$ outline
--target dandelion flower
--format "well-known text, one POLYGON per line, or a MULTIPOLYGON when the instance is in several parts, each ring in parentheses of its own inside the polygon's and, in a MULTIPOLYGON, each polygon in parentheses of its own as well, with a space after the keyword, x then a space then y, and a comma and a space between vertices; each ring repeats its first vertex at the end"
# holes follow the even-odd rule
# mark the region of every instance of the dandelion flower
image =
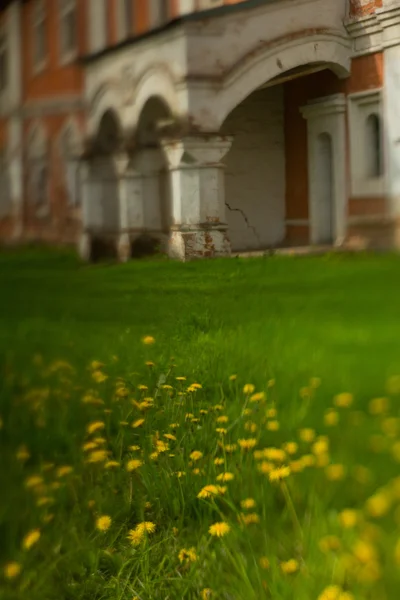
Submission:
POLYGON ((93 380, 97 382, 97 383, 101 383, 107 380, 108 378, 108 376, 103 373, 103 372, 99 370, 93 372, 92 375, 93 380))
POLYGON ((172 434, 168 433, 164 434, 163 434, 165 438, 172 441, 176 441, 177 437, 172 434))
POLYGON ((105 366, 104 363, 101 362, 97 360, 93 360, 90 364, 90 366, 89 366, 92 371, 95 371, 100 369, 105 366))
POLYGON ((267 430, 272 431, 278 431, 280 427, 280 423, 276 420, 272 420, 274 421, 269 421, 267 424, 267 430))
POLYGON ((255 390, 255 386, 252 384, 245 384, 243 388, 243 393, 247 395, 249 395, 253 394, 254 390, 255 390))
POLYGON ((20 573, 22 569, 21 565, 17 562, 13 561, 8 563, 4 566, 4 575, 6 579, 13 579, 17 577, 20 573))
POLYGON ((299 439, 304 442, 308 443, 314 441, 316 435, 314 430, 310 428, 304 428, 299 430, 299 439))
POLYGON ((359 519, 359 515, 358 511, 351 509, 346 509, 339 513, 338 518, 340 523, 343 528, 352 528, 358 523, 359 519))
POLYGON ((40 530, 36 529, 31 531, 23 538, 22 545, 23 549, 28 550, 35 544, 39 541, 41 534, 40 535, 40 530))
POLYGON ((226 444, 223 448, 226 453, 231 453, 235 452, 237 448, 237 444, 226 444))
POLYGON ((324 424, 327 426, 334 426, 338 424, 339 420, 339 413, 332 409, 330 409, 325 412, 324 419, 324 424))
POLYGON ((139 468, 143 465, 143 462, 141 460, 137 459, 133 459, 129 461, 128 462, 126 466, 127 471, 130 472, 134 471, 139 468))
POLYGON ((338 481, 342 480, 345 476, 346 472, 344 465, 340 464, 331 464, 326 467, 325 471, 327 479, 331 480, 332 481, 338 481))
POLYGON ((257 440, 254 438, 250 438, 246 439, 238 439, 238 443, 241 449, 245 451, 248 451, 254 448, 257 444, 257 440))
POLYGON ((193 451, 192 453, 191 451, 190 458, 191 460, 196 461, 200 460, 203 456, 203 453, 199 451, 193 451))
POLYGON ((88 457, 87 462, 92 463, 104 462, 107 461, 108 457, 108 452, 104 450, 98 450, 90 453, 88 457))
POLYGON ((120 464, 118 461, 112 460, 111 461, 107 461, 104 466, 105 469, 116 468, 120 466, 120 464))
POLYGON ((225 428, 216 428, 216 430, 215 431, 221 435, 226 435, 227 433, 227 429, 225 428))
POLYGON ((191 384, 191 387, 196 390, 198 389, 202 389, 202 385, 198 383, 197 384, 196 382, 191 384))
POLYGON ((155 365, 155 363, 151 361, 146 361, 146 366, 150 367, 154 367, 155 365))
POLYGON ((29 488, 33 488, 43 483, 43 477, 39 476, 32 476, 25 480, 25 487, 29 489, 29 488))
POLYGON ((60 466, 60 467, 56 469, 56 477, 61 478, 73 472, 73 467, 68 465, 64 465, 66 466, 60 466))
POLYGON ((87 432, 89 436, 90 435, 95 432, 101 430, 105 428, 105 423, 101 421, 95 421, 90 423, 89 423, 86 429, 87 432))
POLYGON ((353 394, 344 392, 346 393, 342 393, 335 396, 334 401, 335 406, 343 408, 346 408, 352 405, 354 398, 353 394))
POLYGON ((201 592, 201 599, 204 600, 209 600, 212 598, 213 594, 213 593, 212 589, 208 588, 204 588, 201 592))
POLYGON ((225 461, 224 460, 223 458, 218 457, 214 459, 214 463, 216 466, 223 465, 225 461))
POLYGON ((222 416, 217 417, 216 422, 219 423, 223 424, 228 422, 229 421, 229 417, 225 415, 220 415, 222 416))
POLYGON ((384 516, 388 512, 390 508, 392 503, 391 499, 388 494, 383 491, 382 492, 378 492, 369 498, 366 503, 366 509, 370 516, 378 518, 384 516))
POLYGON ((99 517, 96 521, 96 529, 103 532, 107 531, 110 527, 112 522, 111 517, 107 515, 104 515, 99 517))
POLYGON ((209 532, 212 536, 221 537, 225 536, 230 531, 230 527, 228 523, 224 522, 217 522, 210 526, 209 531, 209 532))
POLYGON ((250 513, 248 514, 240 514, 239 517, 239 522, 243 524, 244 525, 257 524, 261 521, 257 513, 250 513))
POLYGON ((235 374, 233 374, 229 376, 229 380, 231 381, 235 381, 237 379, 237 375, 235 374))
POLYGON ((219 491, 218 486, 211 484, 203 487, 197 496, 198 498, 203 499, 218 495, 219 491))
POLYGON ((263 392, 257 392, 259 393, 252 394, 250 397, 250 402, 259 402, 265 399, 265 393, 263 392))
POLYGON ((371 400, 369 404, 369 411, 371 415, 378 415, 387 412, 389 408, 390 402, 389 404, 389 399, 385 397, 381 397, 383 398, 376 398, 371 400))
POLYGON ((327 553, 330 551, 336 551, 340 549, 341 545, 341 543, 338 537, 333 535, 327 535, 320 539, 318 544, 320 549, 322 553, 327 553))
POLYGON ((270 562, 268 558, 266 557, 261 557, 259 560, 260 567, 265 570, 268 570, 270 567, 270 562))
POLYGON ((21 446, 17 451, 16 456, 17 460, 21 461, 25 461, 29 459, 30 458, 30 454, 26 446, 21 446))
POLYGON ((142 341, 144 345, 151 345, 155 343, 155 338, 149 335, 142 338, 142 341))
POLYGON ((279 468, 271 470, 269 474, 269 480, 272 482, 281 480, 288 477, 290 475, 291 471, 289 466, 284 466, 279 468))
POLYGON ((241 501, 240 504, 242 508, 242 509, 246 509, 246 510, 254 508, 256 504, 255 500, 252 498, 248 498, 246 499, 241 501))
POLYGON ((140 446, 136 445, 130 445, 129 447, 128 445, 128 450, 131 451, 136 451, 140 450, 140 446))
POLYGON ((133 428, 137 428, 143 425, 145 421, 145 419, 139 419, 135 421, 131 424, 132 429, 133 428))
POLYGON ((54 498, 50 497, 41 497, 40 499, 39 497, 36 503, 37 506, 40 507, 48 505, 54 503, 54 498))
POLYGON ((276 418, 277 414, 277 410, 274 408, 269 408, 271 409, 267 409, 265 414, 267 418, 276 418))
POLYGON ((299 567, 299 565, 298 561, 294 559, 290 559, 290 560, 282 562, 280 565, 282 572, 286 574, 292 574, 298 571, 299 567))
POLYGON ((97 443, 93 441, 89 441, 91 442, 86 442, 82 447, 82 449, 83 451, 87 451, 95 449, 97 447, 97 443))
POLYGON ((146 522, 148 521, 140 523, 133 529, 128 532, 128 537, 133 545, 136 545, 142 541, 146 534, 151 534, 155 532, 156 526, 153 522, 146 522))
POLYGON ((228 472, 225 472, 220 474, 216 477, 217 481, 226 482, 228 482, 234 479, 234 475, 232 473, 228 472))
POLYGON ((322 593, 318 596, 317 600, 338 600, 341 598, 342 588, 336 585, 332 585, 325 588, 322 593))
POLYGON ((196 551, 194 547, 191 548, 187 549, 184 549, 186 548, 181 549, 178 555, 178 558, 181 563, 189 563, 194 562, 198 559, 196 551))

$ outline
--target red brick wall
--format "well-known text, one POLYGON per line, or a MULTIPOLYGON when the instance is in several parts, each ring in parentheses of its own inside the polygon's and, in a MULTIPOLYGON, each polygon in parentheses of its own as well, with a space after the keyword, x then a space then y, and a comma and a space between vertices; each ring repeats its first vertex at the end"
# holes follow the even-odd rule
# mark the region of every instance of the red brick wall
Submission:
POLYGON ((350 15, 355 17, 358 16, 364 16, 370 14, 374 12, 376 8, 382 7, 382 0, 350 0, 350 15))

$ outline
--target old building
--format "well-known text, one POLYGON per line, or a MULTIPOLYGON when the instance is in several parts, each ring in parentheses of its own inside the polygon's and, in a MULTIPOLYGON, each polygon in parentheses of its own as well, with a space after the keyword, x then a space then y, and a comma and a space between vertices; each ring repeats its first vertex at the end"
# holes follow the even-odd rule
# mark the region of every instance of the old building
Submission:
POLYGON ((44 240, 50 242, 77 243, 81 255, 89 259, 109 252, 122 259, 159 248, 180 259, 224 255, 237 251, 318 244, 393 248, 400 243, 400 0, 13 0, 1 2, 0 31, 0 237, 4 241, 44 240))

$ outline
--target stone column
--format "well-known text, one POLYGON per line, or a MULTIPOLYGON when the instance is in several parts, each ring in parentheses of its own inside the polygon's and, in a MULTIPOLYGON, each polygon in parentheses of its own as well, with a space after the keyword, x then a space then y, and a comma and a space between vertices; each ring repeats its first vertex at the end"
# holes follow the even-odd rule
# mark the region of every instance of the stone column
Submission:
POLYGON ((85 160, 80 162, 79 169, 79 177, 81 192, 82 215, 81 219, 82 227, 81 233, 78 242, 78 252, 80 257, 84 260, 88 262, 92 259, 92 242, 90 230, 90 204, 91 196, 90 173, 90 166, 89 161, 85 160))
POLYGON ((233 140, 231 136, 220 136, 213 133, 175 139, 162 139, 162 146, 166 155, 171 176, 171 194, 172 223, 169 244, 169 255, 180 260, 188 260, 196 258, 226 256, 230 254, 230 244, 227 232, 228 228, 225 213, 224 174, 224 166, 221 161, 230 148, 233 140))
POLYGON ((159 147, 153 148, 152 147, 139 149, 132 161, 132 165, 137 176, 141 179, 143 218, 142 227, 149 232, 158 232, 163 229, 162 214, 162 202, 160 180, 160 173, 165 163, 165 159, 161 149, 159 147))

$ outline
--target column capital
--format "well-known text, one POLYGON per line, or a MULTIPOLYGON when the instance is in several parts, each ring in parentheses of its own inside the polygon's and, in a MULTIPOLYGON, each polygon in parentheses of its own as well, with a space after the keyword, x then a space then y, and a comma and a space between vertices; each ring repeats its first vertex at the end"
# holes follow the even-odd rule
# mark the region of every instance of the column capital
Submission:
POLYGON ((174 169, 179 168, 216 166, 220 165, 222 159, 230 149, 233 141, 233 136, 224 136, 217 134, 211 133, 209 134, 203 134, 189 135, 178 138, 165 138, 161 139, 161 145, 167 158, 170 168, 174 169))

